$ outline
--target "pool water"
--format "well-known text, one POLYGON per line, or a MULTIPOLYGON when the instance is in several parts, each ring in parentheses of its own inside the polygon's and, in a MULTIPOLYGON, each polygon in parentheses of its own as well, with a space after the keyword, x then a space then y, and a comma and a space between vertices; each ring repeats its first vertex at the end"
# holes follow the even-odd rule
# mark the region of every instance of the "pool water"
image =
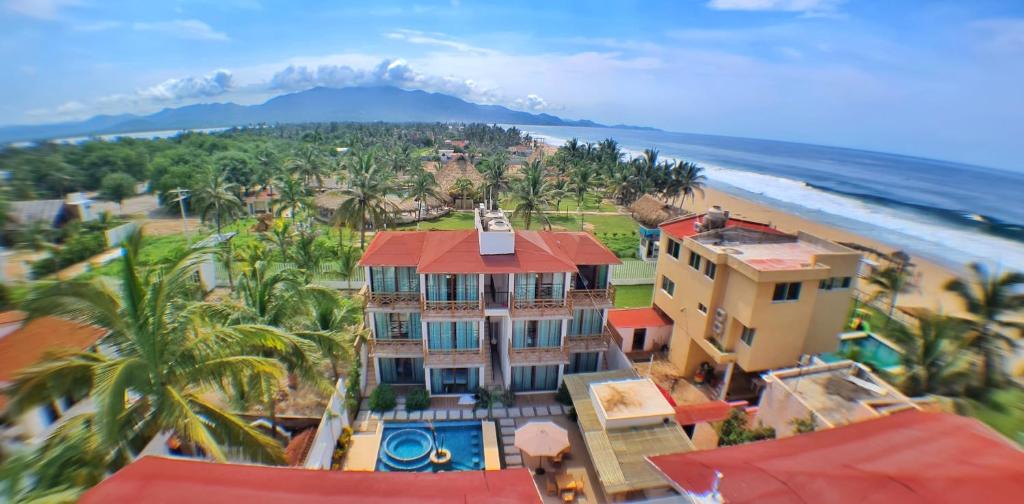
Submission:
POLYGON ((435 422, 388 422, 384 425, 376 470, 381 471, 431 472, 459 470, 483 470, 483 460, 482 428, 480 421, 439 421, 435 422), (445 448, 451 452, 451 461, 443 465, 432 464, 430 457, 436 445, 445 448))
POLYGON ((843 355, 854 347, 859 348, 860 360, 871 365, 877 369, 886 369, 901 366, 901 355, 899 351, 872 335, 868 334, 864 336, 843 339, 837 352, 820 355, 823 361, 830 362, 836 362, 844 359, 843 355))

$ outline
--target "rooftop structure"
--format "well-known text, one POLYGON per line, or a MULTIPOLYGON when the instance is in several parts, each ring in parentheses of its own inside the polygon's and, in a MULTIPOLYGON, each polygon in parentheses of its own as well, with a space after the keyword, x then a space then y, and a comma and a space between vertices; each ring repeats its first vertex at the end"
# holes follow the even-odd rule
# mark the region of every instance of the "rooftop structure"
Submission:
POLYGON ((818 428, 831 428, 910 409, 918 409, 914 402, 885 381, 879 378, 864 365, 851 361, 772 371, 764 375, 766 386, 761 398, 757 417, 758 421, 775 429, 778 436, 783 437, 792 433, 792 420, 814 417, 818 428))
POLYGON ((735 227, 711 231, 694 236, 694 240, 709 250, 732 257, 758 271, 776 271, 795 270, 819 267, 817 259, 819 255, 834 253, 847 253, 851 250, 841 245, 815 238, 807 234, 789 235, 773 232, 735 227))
MULTIPOLYGON (((606 428, 600 417, 599 409, 603 408, 592 394, 592 386, 604 387, 613 382, 642 382, 632 368, 610 371, 570 375, 565 377, 565 384, 570 394, 577 414, 579 426, 599 480, 609 498, 613 498, 635 492, 643 492, 646 497, 658 497, 673 494, 667 482, 647 461, 647 457, 658 455, 691 451, 694 447, 679 425, 671 421, 617 428, 613 426, 606 428)), ((658 405, 667 404, 665 398, 655 389, 657 397, 652 402, 658 405)), ((674 416, 674 409, 668 407, 668 417, 674 416)))
POLYGON ((654 383, 648 378, 628 380, 617 380, 600 383, 591 383, 589 391, 598 419, 605 429, 623 428, 661 424, 667 419, 673 417, 675 410, 654 383))
POLYGON ((950 414, 909 411, 851 425, 785 438, 697 452, 651 457, 651 462, 680 491, 701 502, 728 502, 733 504, 809 502, 839 504, 860 504, 868 502, 931 503, 981 502, 991 504, 1019 502, 1024 492, 1024 452, 977 420, 950 414), (716 483, 715 471, 722 474, 719 484, 720 501, 707 498, 716 483))
POLYGON ((459 471, 436 473, 338 471, 325 471, 253 465, 218 463, 147 456, 127 466, 86 492, 79 501, 84 504, 126 502, 169 503, 215 503, 234 502, 278 504, 284 502, 323 503, 396 503, 400 502, 435 503, 541 503, 541 498, 528 469, 515 469, 492 471, 459 471))

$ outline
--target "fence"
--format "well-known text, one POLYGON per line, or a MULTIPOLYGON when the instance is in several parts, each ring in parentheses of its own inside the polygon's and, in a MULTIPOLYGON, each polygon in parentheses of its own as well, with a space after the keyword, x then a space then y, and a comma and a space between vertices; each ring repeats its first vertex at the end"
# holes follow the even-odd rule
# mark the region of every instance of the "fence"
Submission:
POLYGON ((618 285, 630 285, 653 284, 655 279, 655 273, 656 263, 633 259, 623 260, 623 264, 612 266, 611 277, 611 283, 618 285))
POLYGON ((128 223, 106 230, 104 234, 108 248, 110 248, 118 246, 134 233, 135 233, 139 226, 134 222, 128 222, 128 223))
POLYGON ((330 469, 336 443, 344 428, 349 426, 349 419, 347 410, 345 405, 346 397, 345 378, 339 378, 317 430, 304 464, 305 469, 330 469))

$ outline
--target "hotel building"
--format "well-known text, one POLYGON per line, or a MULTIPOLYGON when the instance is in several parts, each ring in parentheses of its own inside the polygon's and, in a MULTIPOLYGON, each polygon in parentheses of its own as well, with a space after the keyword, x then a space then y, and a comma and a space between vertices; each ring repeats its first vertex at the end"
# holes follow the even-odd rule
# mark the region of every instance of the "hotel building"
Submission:
POLYGON ((366 323, 372 330, 364 375, 371 386, 381 383, 424 386, 433 395, 472 394, 479 387, 499 386, 520 393, 556 391, 565 374, 603 370, 610 337, 605 329, 607 309, 613 304, 613 290, 609 282, 610 265, 621 263, 616 256, 590 234, 578 232, 513 231, 503 212, 479 210, 475 211, 475 230, 378 232, 359 262, 366 271, 366 323))

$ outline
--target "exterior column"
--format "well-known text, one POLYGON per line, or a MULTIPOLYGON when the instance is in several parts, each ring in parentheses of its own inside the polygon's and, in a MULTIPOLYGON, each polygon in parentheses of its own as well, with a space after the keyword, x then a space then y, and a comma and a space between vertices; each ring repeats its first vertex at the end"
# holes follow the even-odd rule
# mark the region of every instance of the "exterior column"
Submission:
POLYGON ((724 379, 722 388, 718 398, 720 400, 725 400, 730 385, 734 370, 735 362, 730 362, 727 366, 724 379))

